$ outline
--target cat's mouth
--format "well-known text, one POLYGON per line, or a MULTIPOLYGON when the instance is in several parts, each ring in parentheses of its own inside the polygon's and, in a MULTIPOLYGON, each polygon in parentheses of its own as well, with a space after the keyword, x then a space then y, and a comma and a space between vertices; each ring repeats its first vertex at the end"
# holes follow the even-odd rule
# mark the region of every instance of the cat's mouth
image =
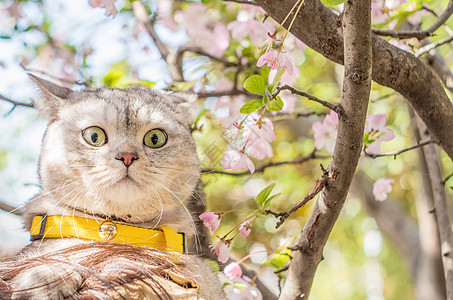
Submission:
POLYGON ((133 179, 129 174, 126 174, 123 178, 118 181, 117 184, 133 184, 138 185, 138 182, 133 179))

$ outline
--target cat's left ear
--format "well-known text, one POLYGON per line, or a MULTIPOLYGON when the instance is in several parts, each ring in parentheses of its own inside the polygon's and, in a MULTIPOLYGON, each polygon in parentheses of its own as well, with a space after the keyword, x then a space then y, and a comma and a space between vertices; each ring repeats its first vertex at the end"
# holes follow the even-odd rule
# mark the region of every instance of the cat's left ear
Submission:
POLYGON ((71 89, 59 86, 53 83, 28 73, 28 76, 37 84, 40 89, 41 93, 40 101, 37 102, 36 105, 40 113, 50 120, 55 119, 59 108, 63 106, 66 98, 73 92, 71 89))
POLYGON ((174 104, 176 104, 180 112, 184 114, 187 119, 188 122, 191 123, 197 108, 196 104, 198 99, 198 95, 196 93, 190 92, 175 92, 170 95, 174 104))

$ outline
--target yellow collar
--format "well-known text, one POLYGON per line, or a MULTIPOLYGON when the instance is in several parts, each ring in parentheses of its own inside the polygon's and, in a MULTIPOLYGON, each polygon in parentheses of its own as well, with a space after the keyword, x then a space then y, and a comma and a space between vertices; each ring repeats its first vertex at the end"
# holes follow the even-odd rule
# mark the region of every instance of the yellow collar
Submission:
POLYGON ((97 220, 79 217, 67 216, 34 216, 30 231, 31 235, 31 240, 65 238, 75 238, 93 241, 106 241, 116 243, 165 251, 180 253, 185 252, 185 235, 165 226, 156 230, 137 227, 129 225, 115 223, 110 220, 97 220))

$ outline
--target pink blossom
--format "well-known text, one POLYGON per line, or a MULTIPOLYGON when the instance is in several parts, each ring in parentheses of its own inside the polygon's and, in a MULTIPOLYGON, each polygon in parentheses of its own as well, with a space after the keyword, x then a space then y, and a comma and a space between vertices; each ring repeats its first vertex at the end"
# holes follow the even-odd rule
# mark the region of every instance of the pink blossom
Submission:
POLYGON ((386 200, 388 195, 392 190, 392 185, 395 181, 394 179, 388 178, 380 178, 374 183, 373 188, 373 196, 374 194, 376 200, 378 201, 382 201, 386 200))
POLYGON ((242 270, 238 262, 233 262, 231 263, 225 267, 224 272, 224 273, 229 279, 233 280, 236 278, 240 278, 242 275, 242 270))
POLYGON ((284 113, 290 114, 294 112, 295 108, 295 104, 297 100, 297 96, 293 95, 281 95, 281 98, 284 104, 283 108, 281 112, 284 113))
POLYGON ((314 143, 317 150, 326 149, 329 153, 333 153, 334 148, 335 144, 335 140, 337 133, 338 119, 338 115, 332 110, 324 119, 323 123, 319 122, 313 123, 312 128, 314 132, 314 143))
POLYGON ((257 62, 257 66, 260 67, 267 63, 267 66, 274 70, 280 71, 283 67, 287 70, 290 75, 293 74, 293 65, 292 63, 285 53, 284 53, 279 49, 275 50, 273 50, 268 52, 264 54, 259 58, 257 62))
POLYGON ((239 227, 239 233, 242 235, 240 236, 246 237, 250 234, 251 230, 251 225, 250 221, 246 220, 248 221, 244 221, 239 227))
POLYGON ((211 251, 213 251, 218 257, 218 261, 222 263, 226 263, 228 261, 229 257, 229 244, 230 244, 229 240, 225 241, 224 241, 221 239, 218 240, 218 241, 211 246, 211 251))
POLYGON ((244 137, 249 143, 253 143, 257 139, 263 138, 270 142, 274 141, 276 139, 275 134, 273 130, 274 128, 273 124, 271 120, 267 118, 262 118, 260 124, 257 124, 258 116, 257 114, 253 113, 245 123, 244 121, 244 137))
POLYGON ((105 15, 115 17, 115 16, 118 12, 114 4, 115 4, 116 0, 89 0, 89 5, 94 8, 96 7, 105 8, 106 10, 105 15))
POLYGON ((380 146, 383 141, 389 141, 393 139, 394 135, 392 130, 385 126, 386 122, 386 116, 382 114, 375 115, 371 114, 367 116, 367 122, 365 126, 365 132, 370 134, 370 139, 374 139, 374 142, 370 143, 367 147, 368 152, 372 154, 376 154, 380 153, 380 146))
POLYGON ((252 43, 256 45, 266 38, 269 31, 276 30, 273 26, 268 23, 264 23, 254 19, 251 19, 247 21, 233 21, 227 25, 227 29, 231 31, 231 35, 233 39, 237 40, 241 40, 248 36, 251 39, 252 43))
POLYGON ((253 163, 247 155, 239 151, 235 150, 229 150, 222 154, 224 155, 223 156, 221 160, 221 163, 224 169, 230 169, 234 172, 236 172, 242 170, 249 170, 253 174, 255 170, 255 167, 253 163))
POLYGON ((209 230, 213 232, 216 231, 220 223, 221 215, 217 213, 211 212, 204 212, 198 217, 204 222, 204 226, 208 228, 209 230))
POLYGON ((260 291, 255 286, 250 284, 250 279, 246 280, 246 276, 242 276, 241 278, 236 278, 232 283, 225 286, 224 291, 228 299, 241 300, 263 300, 263 297, 260 291))
POLYGON ((249 143, 247 147, 248 154, 258 159, 259 160, 263 160, 267 157, 269 157, 270 158, 274 156, 272 147, 269 142, 265 139, 263 138, 259 138, 261 139, 254 140, 253 143, 249 143))

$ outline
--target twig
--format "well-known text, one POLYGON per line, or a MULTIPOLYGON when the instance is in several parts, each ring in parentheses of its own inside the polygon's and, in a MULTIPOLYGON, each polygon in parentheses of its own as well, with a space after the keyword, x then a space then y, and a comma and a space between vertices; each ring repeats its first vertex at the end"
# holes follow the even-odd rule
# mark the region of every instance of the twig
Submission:
POLYGON ((335 167, 330 172, 326 170, 323 170, 323 174, 320 179, 316 180, 316 184, 312 191, 308 193, 306 197, 305 197, 300 201, 293 207, 288 211, 284 213, 276 213, 266 209, 266 213, 271 214, 278 218, 279 218, 275 228, 278 229, 291 214, 296 211, 307 203, 317 195, 328 183, 332 182, 336 179, 338 175, 338 171, 335 167))
POLYGON ((428 141, 419 142, 415 145, 409 147, 398 151, 380 154, 373 154, 366 151, 366 147, 364 150, 365 155, 374 159, 378 157, 390 156, 394 156, 394 159, 396 159, 396 156, 403 153, 417 148, 422 147, 429 144, 435 143, 435 141, 433 140, 426 140, 428 141))
POLYGON ((308 117, 316 115, 317 116, 324 116, 328 113, 324 112, 308 112, 306 113, 302 112, 298 112, 300 113, 290 114, 277 114, 277 115, 270 118, 273 122, 278 122, 282 121, 289 120, 297 119, 303 117, 308 117))
POLYGON ((442 180, 442 184, 445 185, 448 180, 453 177, 453 173, 452 173, 446 177, 442 180))
POLYGON ((21 106, 25 107, 34 108, 34 103, 33 101, 29 103, 18 102, 8 98, 1 95, 0 94, 0 99, 8 102, 12 104, 13 104, 13 106, 11 110, 4 115, 9 115, 17 106, 21 106))
POLYGON ((436 42, 429 44, 421 48, 417 51, 416 50, 415 56, 418 57, 425 53, 426 53, 433 49, 442 45, 450 42, 453 41, 453 36, 452 36, 445 38, 436 42))
POLYGON ((18 216, 21 216, 22 214, 22 212, 17 208, 5 203, 1 201, 0 202, 0 210, 6 211, 6 212, 14 214, 18 216))
POLYGON ((218 97, 224 96, 228 96, 247 95, 253 95, 248 92, 244 90, 231 89, 231 90, 226 91, 222 91, 206 92, 198 93, 198 98, 218 97))
POLYGON ((154 28, 154 22, 148 15, 144 5, 141 1, 142 0, 132 1, 132 6, 134 14, 136 18, 139 22, 143 23, 149 35, 153 41, 161 55, 161 56, 167 63, 169 69, 170 75, 174 81, 184 81, 182 70, 178 68, 177 63, 177 59, 176 54, 171 52, 158 36, 154 28))
POLYGON ((377 29, 373 28, 372 30, 375 34, 383 36, 388 36, 396 38, 410 38, 414 37, 420 40, 432 35, 436 30, 446 22, 453 12, 453 0, 450 0, 446 10, 442 14, 432 26, 425 30, 413 31, 403 31, 385 30, 377 29))
MULTIPOLYGON (((285 165, 298 164, 303 163, 312 159, 321 159, 328 158, 328 156, 326 156, 316 155, 316 150, 313 151, 313 152, 306 156, 300 157, 291 161, 275 162, 270 162, 255 169, 255 173, 262 172, 267 168, 272 167, 280 166, 281 165, 285 165)), ((222 171, 215 169, 205 169, 201 171, 201 174, 221 174, 225 175, 238 176, 249 175, 251 174, 247 171, 235 173, 222 171)))
POLYGON ((204 56, 208 57, 223 64, 227 67, 233 67, 238 66, 241 64, 238 62, 231 62, 221 57, 214 56, 205 51, 199 47, 189 46, 183 46, 178 49, 176 54, 177 58, 177 62, 178 61, 182 60, 182 58, 185 52, 191 52, 204 56))
POLYGON ((223 0, 226 2, 233 2, 241 4, 245 4, 256 5, 256 6, 259 5, 252 0, 250 1, 244 0, 223 0))
POLYGON ((336 105, 326 101, 320 99, 316 97, 301 91, 299 91, 292 87, 288 85, 285 85, 277 88, 277 91, 271 96, 274 98, 283 90, 287 90, 291 92, 293 94, 305 97, 310 100, 318 103, 336 112, 340 115, 344 112, 343 111, 340 105, 336 105))

